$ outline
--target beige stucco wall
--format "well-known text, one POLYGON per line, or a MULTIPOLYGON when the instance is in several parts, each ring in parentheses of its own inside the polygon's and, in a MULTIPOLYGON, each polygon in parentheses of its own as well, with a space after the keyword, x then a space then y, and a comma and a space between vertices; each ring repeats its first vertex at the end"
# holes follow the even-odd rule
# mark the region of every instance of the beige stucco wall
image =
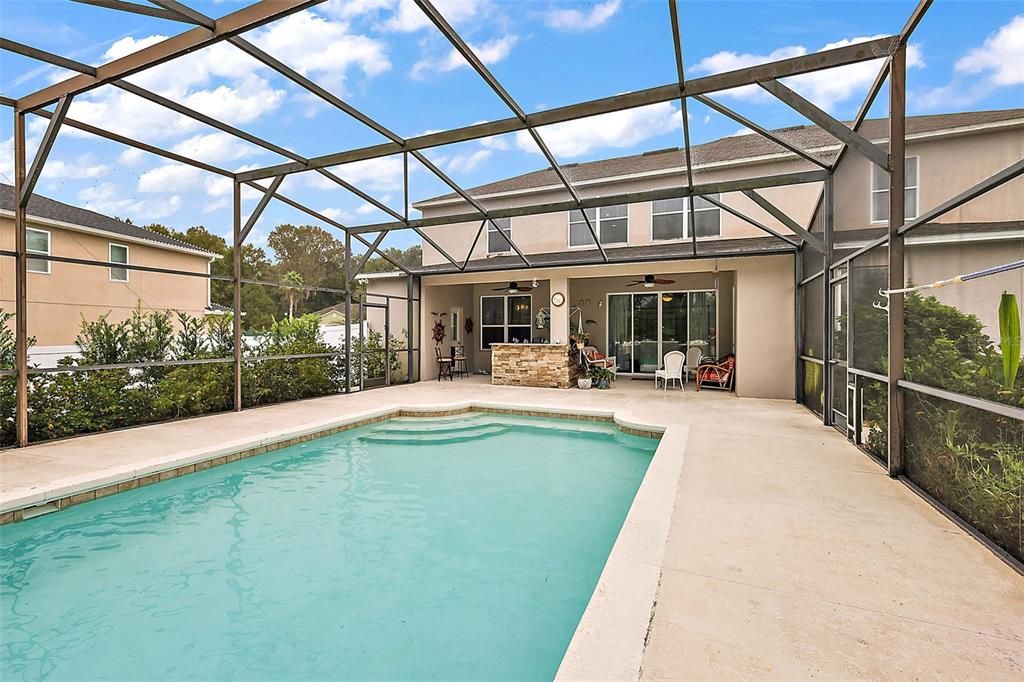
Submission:
MULTIPOLYGON (((1018 127, 977 134, 942 137, 925 140, 908 140, 907 156, 918 156, 919 180, 919 214, 931 209, 999 171, 1024 158, 1024 128, 1018 127)), ((850 151, 835 174, 835 225, 838 230, 885 226, 870 221, 870 193, 871 163, 861 155, 850 151)), ((939 218, 936 222, 951 223, 1018 220, 1024 218, 1024 182, 1018 179, 993 190, 939 218)))
MULTIPOLYGON (((569 217, 567 212, 554 213, 511 218, 512 241, 526 254, 563 251, 568 249, 569 217)), ((815 200, 820 189, 820 182, 806 185, 764 189, 759 192, 802 224, 807 224, 815 200)), ((739 179, 753 175, 784 173, 814 168, 804 161, 782 161, 776 163, 709 169, 695 174, 695 182, 700 183, 739 179)), ((579 194, 584 197, 649 190, 679 186, 685 182, 680 172, 650 178, 626 180, 598 186, 579 186, 579 194)), ((479 221, 423 229, 457 261, 465 258, 480 225, 479 221)), ((651 245, 651 202, 641 202, 628 206, 628 242, 619 246, 651 245)), ((567 197, 564 192, 556 190, 508 197, 487 198, 484 202, 488 208, 506 208, 555 201, 564 201, 567 197)), ((780 232, 788 231, 783 225, 744 195, 734 193, 723 195, 722 202, 780 232)), ((735 238, 767 235, 762 231, 728 213, 722 212, 722 238, 735 238)), ((424 208, 424 217, 467 212, 466 204, 457 203, 435 208, 424 208)), ((423 243, 423 265, 447 263, 443 256, 429 244, 423 243)), ((482 234, 472 253, 474 259, 487 258, 486 234, 482 234)))
MULTIPOLYGON (((925 211, 1024 157, 1024 124, 1006 127, 920 138, 911 137, 907 142, 907 155, 919 157, 919 212, 925 211)), ((837 229, 859 229, 881 226, 870 222, 870 161, 850 150, 836 174, 835 220, 837 229)), ((1024 189, 1019 178, 941 217, 940 222, 1006 221, 1024 218, 1024 189)), ((560 213, 511 218, 512 238, 525 254, 568 250, 568 214, 560 213)), ((773 160, 697 170, 694 177, 697 183, 779 174, 815 168, 802 160, 773 160)), ((819 183, 765 189, 758 191, 802 225, 807 225, 821 187, 819 183)), ((685 183, 682 171, 648 178, 623 180, 600 185, 578 185, 579 193, 585 197, 680 186, 685 183)), ((429 228, 430 236, 457 259, 464 259, 480 224, 476 222, 429 228)), ((651 204, 645 201, 629 206, 629 246, 651 244, 651 204)), ((487 208, 502 208, 565 200, 566 193, 556 190, 503 197, 480 197, 487 208)), ((723 195, 722 202, 782 233, 790 231, 740 192, 723 195)), ((732 215, 723 212, 721 238, 765 236, 763 232, 732 215)), ((424 217, 471 211, 463 202, 423 208, 424 217)), ((437 251, 424 243, 423 264, 432 265, 447 262, 437 251)), ((482 235, 473 252, 473 258, 486 258, 486 240, 482 235)), ((884 147, 885 140, 875 140, 884 147)))
MULTIPOLYGON (((138 304, 144 310, 173 310, 201 316, 208 302, 208 279, 137 271, 129 271, 129 282, 110 281, 107 267, 50 262, 50 274, 29 272, 27 288, 28 306, 28 332, 40 346, 74 344, 83 317, 92 321, 107 313, 112 321, 127 319, 138 304)), ((129 246, 129 264, 207 273, 209 258, 120 239, 115 235, 104 236, 74 231, 31 221, 29 228, 49 230, 51 237, 51 255, 58 256, 107 261, 110 242, 129 246)), ((12 257, 0 258, 0 308, 13 312, 15 291, 15 263, 12 257)), ((0 216, 0 249, 14 250, 14 225, 11 219, 0 216)))
MULTIPOLYGON (((745 397, 794 398, 794 380, 793 257, 789 255, 719 259, 721 303, 719 317, 720 352, 725 352, 735 344, 738 359, 737 394, 745 397), (735 281, 735 325, 732 329, 732 285, 735 281)), ((606 308, 596 306, 608 291, 625 291, 629 279, 648 273, 675 279, 677 283, 663 289, 713 288, 713 278, 708 261, 677 261, 627 265, 622 264, 582 266, 571 268, 539 268, 515 271, 427 276, 422 278, 422 319, 423 379, 437 378, 430 329, 433 319, 430 311, 447 311, 451 306, 460 305, 466 310, 472 309, 477 327, 471 340, 475 347, 479 347, 479 296, 494 287, 512 280, 524 283, 536 277, 545 285, 552 278, 567 277, 570 281, 566 306, 579 304, 580 298, 591 301, 584 304, 585 316, 598 323, 587 328, 596 344, 603 349, 605 344, 606 308)), ((470 355, 474 369, 490 366, 486 351, 470 355)), ((534 292, 534 313, 541 304, 543 286, 534 292)))
MULTIPOLYGON (((908 247, 905 272, 908 283, 923 284, 965 273, 1024 259, 1024 237, 1018 240, 972 244, 970 249, 962 249, 958 244, 931 244, 919 242, 908 247)), ((997 345, 999 338, 998 309, 1001 294, 1005 291, 1017 294, 1019 304, 1024 302, 1024 269, 982 278, 959 285, 924 291, 924 295, 934 296, 941 302, 977 316, 983 325, 983 330, 997 345)))

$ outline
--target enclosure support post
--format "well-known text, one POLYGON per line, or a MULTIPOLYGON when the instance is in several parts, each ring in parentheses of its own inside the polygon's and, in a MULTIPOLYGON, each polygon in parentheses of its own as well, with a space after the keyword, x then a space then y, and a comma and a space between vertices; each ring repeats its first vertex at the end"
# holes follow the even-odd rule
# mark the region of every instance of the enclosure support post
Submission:
POLYGON ((413 333, 414 325, 414 294, 415 290, 414 285, 414 276, 410 274, 407 278, 407 327, 406 336, 407 358, 407 383, 413 383, 413 373, 414 345, 418 347, 419 340, 414 341, 413 333))
POLYGON ((385 386, 389 386, 391 382, 390 377, 390 355, 391 351, 390 342, 390 304, 391 298, 385 299, 385 323, 384 336, 385 360, 384 364, 385 380, 385 386))
POLYGON ((352 367, 351 358, 351 237, 347 230, 345 234, 344 267, 345 294, 344 307, 345 331, 344 337, 345 359, 345 385, 344 392, 347 394, 351 392, 351 371, 352 367))
POLYGON ((823 356, 824 362, 822 374, 823 400, 823 424, 832 425, 832 370, 834 358, 833 337, 833 303, 831 291, 833 236, 834 204, 834 190, 833 175, 830 173, 823 183, 823 232, 824 236, 823 307, 823 356))
POLYGON ((802 250, 796 250, 794 254, 794 351, 796 359, 795 366, 795 378, 794 394, 797 403, 803 403, 802 381, 803 365, 801 358, 801 320, 802 312, 800 284, 803 278, 803 257, 802 250))
POLYGON ((235 411, 242 411, 242 333, 241 318, 242 314, 241 295, 241 269, 243 240, 241 230, 241 185, 236 179, 233 183, 233 247, 232 256, 233 278, 233 313, 232 317, 233 349, 233 403, 235 411))
MULTIPOLYGON (((906 47, 902 45, 893 55, 890 68, 889 137, 890 176, 889 190, 888 251, 888 289, 893 290, 904 287, 904 238, 899 231, 905 221, 905 89, 906 47)), ((899 475, 903 469, 903 413, 898 382, 904 378, 904 296, 900 293, 889 294, 888 301, 888 471, 891 477, 899 475)))
POLYGON ((15 191, 15 250, 16 254, 15 273, 15 337, 16 345, 15 358, 16 380, 16 429, 17 445, 22 446, 28 445, 28 375, 27 285, 27 201, 23 202, 19 200, 23 193, 26 177, 25 116, 23 112, 15 111, 14 121, 15 191))

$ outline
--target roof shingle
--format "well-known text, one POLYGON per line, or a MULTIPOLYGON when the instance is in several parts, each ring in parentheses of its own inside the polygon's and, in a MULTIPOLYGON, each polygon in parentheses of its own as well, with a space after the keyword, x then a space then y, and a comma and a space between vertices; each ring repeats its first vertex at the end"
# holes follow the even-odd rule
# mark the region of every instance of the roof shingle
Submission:
MULTIPOLYGON (((684 153, 679 147, 636 155, 619 157, 584 163, 562 165, 569 182, 577 182, 685 167, 684 153)), ((779 153, 789 153, 786 149, 757 133, 727 137, 691 147, 691 154, 694 166, 744 159, 779 153)), ((909 135, 1024 118, 1024 109, 1014 109, 917 116, 907 117, 905 130, 909 135)), ((474 195, 484 195, 558 185, 560 181, 551 168, 540 170, 478 186, 467 191, 474 195)), ((785 127, 771 132, 802 149, 807 150, 839 144, 830 134, 815 125, 785 127)), ((888 119, 866 119, 858 131, 869 139, 885 138, 888 134, 888 119)), ((457 198, 458 194, 451 193, 418 202, 413 206, 419 207, 433 201, 457 198)), ((818 157, 825 161, 830 161, 836 152, 819 153, 818 157)))
MULTIPOLYGON (((99 230, 113 234, 149 241, 157 244, 188 249, 205 253, 209 252, 193 245, 116 219, 96 212, 60 202, 38 194, 33 194, 29 201, 28 208, 29 216, 57 221, 99 230)), ((15 204, 14 186, 0 183, 0 210, 13 211, 15 204)))

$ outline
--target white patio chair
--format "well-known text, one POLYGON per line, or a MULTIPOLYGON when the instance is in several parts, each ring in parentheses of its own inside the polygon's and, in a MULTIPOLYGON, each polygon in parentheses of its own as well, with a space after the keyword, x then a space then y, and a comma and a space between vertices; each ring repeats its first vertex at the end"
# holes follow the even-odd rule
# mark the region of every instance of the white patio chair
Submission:
POLYGON ((681 389, 685 390, 685 382, 686 378, 685 369, 685 355, 680 351, 672 351, 664 355, 664 367, 655 371, 655 388, 657 388, 659 379, 663 382, 665 391, 667 391, 668 383, 673 380, 679 381, 681 389))
POLYGON ((692 376, 696 376, 696 370, 700 363, 700 361, 703 356, 703 352, 701 348, 696 346, 690 346, 686 353, 686 361, 685 363, 688 375, 692 376))

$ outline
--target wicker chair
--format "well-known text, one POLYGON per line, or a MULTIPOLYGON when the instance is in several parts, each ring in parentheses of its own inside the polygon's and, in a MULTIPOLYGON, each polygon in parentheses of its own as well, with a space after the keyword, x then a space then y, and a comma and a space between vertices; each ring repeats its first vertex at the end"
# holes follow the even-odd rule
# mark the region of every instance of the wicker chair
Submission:
POLYGON ((696 385, 698 391, 703 387, 732 391, 735 379, 736 365, 736 357, 732 354, 728 354, 717 361, 712 363, 703 363, 698 366, 696 374, 696 385))

